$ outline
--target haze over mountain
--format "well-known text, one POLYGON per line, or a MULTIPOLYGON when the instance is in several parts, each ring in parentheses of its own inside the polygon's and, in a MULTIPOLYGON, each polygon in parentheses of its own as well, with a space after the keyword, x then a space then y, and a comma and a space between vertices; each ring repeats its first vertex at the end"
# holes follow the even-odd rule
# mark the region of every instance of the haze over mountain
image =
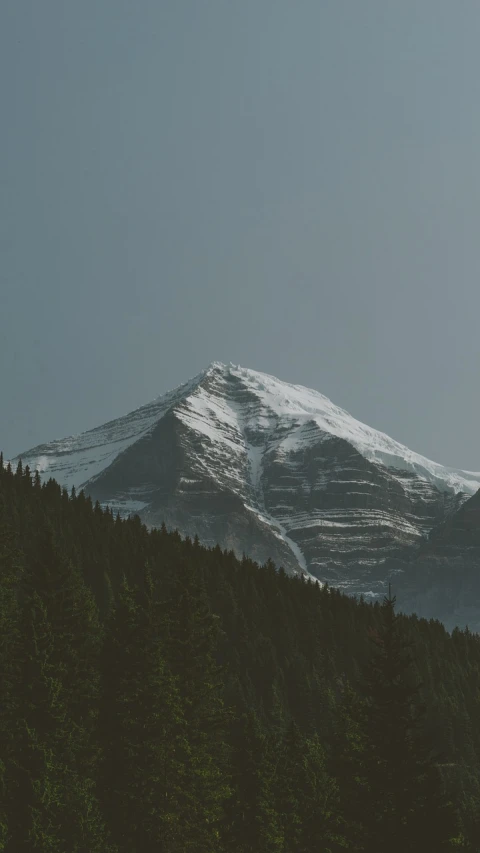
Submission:
POLYGON ((419 455, 383 434, 361 423, 317 391, 282 382, 274 377, 245 368, 215 362, 193 379, 125 416, 79 435, 37 446, 17 456, 44 477, 53 477, 68 488, 82 488, 93 498, 123 514, 137 513, 148 526, 177 527, 182 534, 198 535, 203 543, 244 552, 261 562, 270 558, 290 572, 304 572, 354 593, 379 594, 393 565, 396 571, 426 542, 429 533, 452 516, 480 487, 480 473, 449 469, 419 455))

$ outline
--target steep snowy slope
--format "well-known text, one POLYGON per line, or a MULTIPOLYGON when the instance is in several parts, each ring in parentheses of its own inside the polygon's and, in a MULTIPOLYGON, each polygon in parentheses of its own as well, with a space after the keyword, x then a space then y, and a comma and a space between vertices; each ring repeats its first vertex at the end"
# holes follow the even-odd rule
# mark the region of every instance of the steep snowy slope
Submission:
POLYGON ((82 435, 48 443, 21 454, 22 462, 69 487, 83 487, 91 496, 124 512, 137 512, 148 525, 165 523, 191 535, 197 533, 203 541, 250 554, 261 562, 270 557, 291 571, 302 570, 341 586, 366 591, 382 576, 383 561, 416 543, 480 487, 480 474, 449 469, 434 463, 358 421, 317 392, 248 369, 214 363, 194 379, 132 413, 82 435))

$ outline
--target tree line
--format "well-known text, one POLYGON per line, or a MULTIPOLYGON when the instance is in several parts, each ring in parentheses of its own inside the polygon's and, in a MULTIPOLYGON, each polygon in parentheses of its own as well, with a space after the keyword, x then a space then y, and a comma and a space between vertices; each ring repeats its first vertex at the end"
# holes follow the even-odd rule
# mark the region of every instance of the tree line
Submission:
POLYGON ((262 566, 216 547, 209 549, 164 528, 148 531, 138 518, 122 519, 81 493, 68 492, 52 480, 44 484, 20 463, 14 471, 0 459, 0 851, 66 853, 335 853, 346 850, 376 853, 480 849, 480 757, 479 690, 480 638, 466 630, 448 634, 439 622, 401 615, 391 594, 373 605, 276 569, 271 561, 262 566))

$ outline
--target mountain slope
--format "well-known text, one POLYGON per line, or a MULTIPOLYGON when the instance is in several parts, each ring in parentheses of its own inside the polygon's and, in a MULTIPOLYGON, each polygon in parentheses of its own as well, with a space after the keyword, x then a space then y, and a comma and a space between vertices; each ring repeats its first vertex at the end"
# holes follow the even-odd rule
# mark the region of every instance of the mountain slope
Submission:
POLYGON ((390 567, 397 595, 406 611, 415 611, 420 616, 441 619, 450 631, 456 626, 463 627, 467 625, 475 632, 480 632, 480 490, 463 504, 459 509, 431 531, 428 539, 410 553, 407 560, 393 560, 390 567))
POLYGON ((282 382, 273 377, 235 366, 214 363, 194 379, 124 417, 77 436, 39 446, 21 454, 22 462, 67 486, 81 487, 94 498, 124 513, 136 511, 149 526, 163 522, 208 543, 246 553, 263 563, 269 557, 290 571, 306 571, 352 591, 370 591, 385 578, 384 560, 399 556, 418 543, 480 487, 480 474, 445 468, 413 452, 391 438, 359 422, 316 391, 282 382))

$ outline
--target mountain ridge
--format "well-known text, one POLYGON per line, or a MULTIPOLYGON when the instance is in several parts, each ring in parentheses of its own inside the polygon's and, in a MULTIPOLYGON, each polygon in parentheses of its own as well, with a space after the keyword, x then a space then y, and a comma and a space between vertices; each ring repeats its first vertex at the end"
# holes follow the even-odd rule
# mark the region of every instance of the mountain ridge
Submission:
POLYGON ((480 488, 480 474, 441 466, 361 422, 315 390, 282 381, 273 376, 236 365, 214 362, 187 382, 131 412, 84 433, 36 446, 14 458, 67 486, 79 488, 123 514, 137 513, 148 526, 158 526, 162 521, 188 535, 198 534, 207 545, 216 543, 264 562, 269 557, 289 571, 308 573, 353 592, 370 593, 371 580, 378 584, 386 561, 421 543, 431 531, 480 488))

